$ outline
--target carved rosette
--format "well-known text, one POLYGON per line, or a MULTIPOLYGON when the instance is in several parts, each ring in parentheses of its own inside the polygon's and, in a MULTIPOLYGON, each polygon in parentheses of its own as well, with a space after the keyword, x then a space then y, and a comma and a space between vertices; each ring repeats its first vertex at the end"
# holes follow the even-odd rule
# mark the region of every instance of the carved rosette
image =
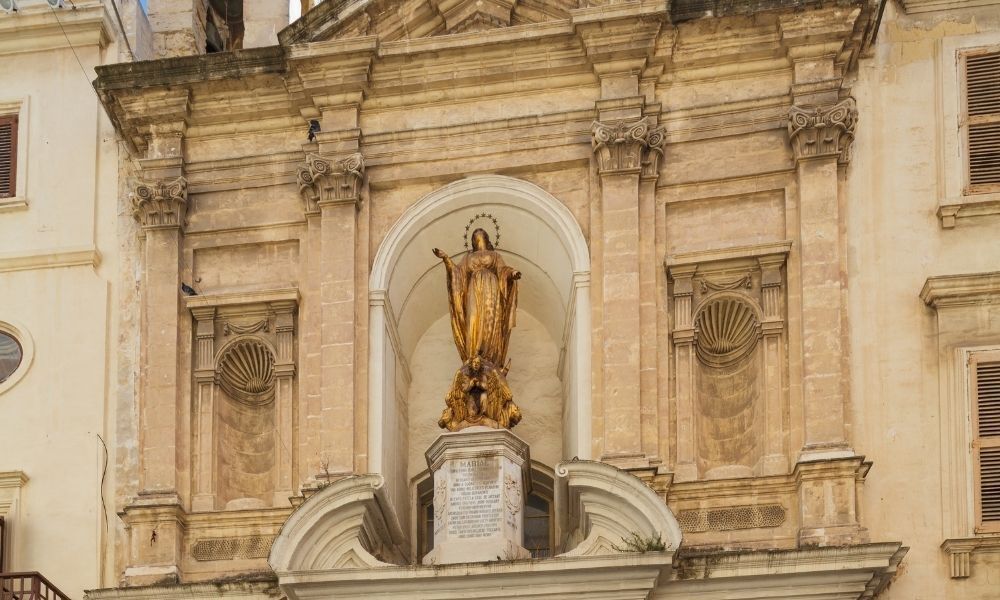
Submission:
POLYGON ((794 106, 790 109, 788 127, 789 137, 796 160, 821 157, 835 156, 846 163, 853 138, 858 116, 858 112, 853 98, 848 98, 834 105, 825 107, 800 107, 794 106))
POLYGON ((183 176, 171 181, 162 181, 140 182, 136 184, 130 196, 133 215, 144 229, 183 227, 185 218, 187 202, 187 181, 183 176))
POLYGON ((318 214, 322 205, 327 204, 353 203, 359 206, 365 168, 363 154, 355 153, 341 159, 311 153, 306 156, 306 164, 298 169, 297 178, 301 195, 305 204, 304 208, 307 215, 318 214))
POLYGON ((592 128, 592 139, 593 151, 597 157, 601 174, 638 172, 644 177, 656 177, 660 159, 663 155, 663 147, 665 143, 665 131, 663 127, 654 127, 648 116, 635 121, 619 121, 608 123, 594 122, 592 128))

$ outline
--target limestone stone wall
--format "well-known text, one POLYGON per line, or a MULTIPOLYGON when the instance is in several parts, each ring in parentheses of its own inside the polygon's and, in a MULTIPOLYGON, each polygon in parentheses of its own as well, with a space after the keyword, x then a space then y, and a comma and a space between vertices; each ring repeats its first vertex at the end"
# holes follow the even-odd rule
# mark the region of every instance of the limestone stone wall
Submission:
MULTIPOLYGON (((443 282, 433 246, 458 256, 464 226, 486 213, 502 227, 505 258, 523 270, 522 319, 513 335, 511 380, 534 458, 548 464, 575 458, 601 460, 641 477, 678 516, 690 551, 870 548, 868 542, 911 544, 922 565, 950 566, 945 505, 907 508, 943 450, 926 447, 940 432, 934 418, 941 363, 961 338, 935 339, 941 320, 918 296, 928 277, 993 269, 982 241, 991 222, 938 216, 951 165, 946 157, 946 40, 992 30, 985 12, 935 27, 868 2, 774 3, 721 3, 709 16, 656 2, 517 4, 506 20, 470 2, 442 13, 434 3, 408 2, 405 10, 387 10, 387 3, 322 3, 278 35, 279 46, 101 69, 96 89, 136 165, 121 207, 138 221, 127 248, 138 291, 126 322, 139 336, 135 398, 122 397, 116 453, 124 464, 115 502, 129 528, 117 568, 128 584, 198 581, 265 568, 265 549, 288 514, 314 490, 353 473, 383 474, 388 501, 409 538, 415 538, 413 477, 420 473, 454 359, 447 326, 443 282), (267 348, 258 364, 266 384, 226 390, 223 349, 241 336, 267 348), (931 97, 917 93, 930 80, 942 82, 931 97)), ((929 570, 892 589, 900 598, 923 588, 947 594, 973 588, 991 574, 987 553, 971 552, 972 578, 929 570)), ((991 308, 945 321, 959 330, 978 320, 990 331, 991 308)))

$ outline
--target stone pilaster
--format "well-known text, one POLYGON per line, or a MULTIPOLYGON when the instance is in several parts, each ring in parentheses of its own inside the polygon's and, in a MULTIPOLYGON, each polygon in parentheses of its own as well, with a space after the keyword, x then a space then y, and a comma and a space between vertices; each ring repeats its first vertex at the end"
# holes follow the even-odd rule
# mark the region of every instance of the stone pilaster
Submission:
POLYGON ((757 260, 761 273, 761 304, 764 312, 761 326, 764 357, 764 381, 763 390, 765 426, 764 453, 760 470, 761 475, 775 475, 788 473, 788 464, 786 445, 787 434, 784 425, 784 416, 787 411, 784 388, 785 356, 783 337, 785 327, 783 294, 784 280, 781 270, 785 262, 786 254, 761 256, 757 260))
MULTIPOLYGON (((655 444, 643 444, 644 413, 654 412, 653 418, 646 420, 647 438, 655 439, 655 364, 650 364, 655 350, 655 329, 650 322, 648 335, 643 335, 642 283, 655 287, 655 272, 642 272, 642 242, 653 249, 652 232, 642 225, 643 215, 651 223, 651 206, 642 211, 640 182, 644 174, 648 177, 654 176, 664 138, 662 130, 655 128, 649 116, 636 119, 593 123, 593 149, 601 182, 601 215, 603 227, 602 261, 603 335, 603 392, 605 411, 604 459, 616 461, 622 466, 633 466, 645 460, 647 454, 656 452, 655 444), (642 366, 647 368, 646 397, 643 403, 642 366)), ((645 199, 651 202, 651 190, 646 189, 645 199)))
POLYGON ((676 459, 674 480, 679 482, 695 480, 699 477, 697 459, 698 453, 697 446, 695 414, 696 359, 695 352, 695 334, 693 312, 694 275, 697 268, 696 264, 670 267, 669 275, 673 282, 672 292, 674 309, 672 338, 674 346, 675 366, 675 394, 677 422, 676 429, 676 459))
POLYGON ((187 202, 187 183, 183 176, 168 180, 143 181, 134 186, 130 199, 134 215, 141 227, 141 235, 145 236, 143 251, 144 279, 142 289, 143 299, 142 336, 145 353, 140 381, 140 413, 142 436, 140 482, 141 490, 150 493, 176 493, 180 487, 177 480, 178 378, 179 285, 180 245, 183 233, 187 202))
POLYGON ((196 390, 195 418, 197 425, 195 432, 193 459, 194 493, 192 501, 192 510, 197 511, 215 510, 216 484, 215 441, 215 320, 216 308, 214 306, 191 309, 195 322, 195 366, 194 375, 196 390))
POLYGON ((179 579, 183 528, 177 515, 183 513, 183 482, 179 480, 182 470, 178 446, 182 420, 190 416, 179 399, 178 376, 180 300, 180 283, 179 269, 187 203, 187 182, 180 174, 180 159, 155 159, 146 174, 161 175, 177 175, 137 182, 129 198, 133 213, 141 228, 143 265, 140 329, 142 354, 140 358, 139 397, 140 448, 139 497, 125 509, 126 520, 131 526, 129 564, 124 577, 131 585, 179 579))
POLYGON ((294 388, 295 366, 294 354, 296 302, 288 300, 271 302, 270 307, 275 313, 276 358, 275 363, 275 421, 277 442, 275 446, 274 468, 275 480, 273 506, 286 506, 290 497, 297 493, 294 484, 297 480, 295 465, 294 438, 295 400, 294 388))
POLYGON ((298 180, 307 215, 319 211, 319 258, 320 350, 320 391, 317 417, 320 424, 318 447, 310 449, 317 452, 319 461, 314 477, 354 472, 355 404, 356 338, 357 316, 356 270, 358 237, 358 210, 360 206, 365 166, 361 153, 354 153, 344 157, 335 157, 316 154, 307 155, 306 164, 298 170, 298 180))
POLYGON ((789 117, 789 136, 796 164, 800 206, 800 242, 802 301, 804 438, 803 459, 850 455, 845 424, 847 420, 844 363, 844 315, 841 256, 838 161, 847 155, 857 119, 857 112, 852 98, 831 106, 811 107, 792 107, 789 117))

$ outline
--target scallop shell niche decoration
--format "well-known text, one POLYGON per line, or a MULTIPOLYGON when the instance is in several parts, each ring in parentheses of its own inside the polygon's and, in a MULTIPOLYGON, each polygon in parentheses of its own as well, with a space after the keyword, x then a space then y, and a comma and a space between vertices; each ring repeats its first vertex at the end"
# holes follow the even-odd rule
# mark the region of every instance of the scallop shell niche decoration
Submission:
POLYGON ((697 353, 700 360, 709 366, 722 367, 733 364, 751 352, 755 347, 760 335, 760 326, 754 310, 745 301, 729 296, 725 296, 710 301, 703 306, 696 317, 697 343, 697 353))
POLYGON ((274 394, 275 383, 274 378, 274 354, 270 347, 261 340, 253 338, 243 338, 235 341, 226 347, 219 357, 217 370, 219 383, 223 390, 232 398, 247 404, 264 404, 271 400, 274 394))

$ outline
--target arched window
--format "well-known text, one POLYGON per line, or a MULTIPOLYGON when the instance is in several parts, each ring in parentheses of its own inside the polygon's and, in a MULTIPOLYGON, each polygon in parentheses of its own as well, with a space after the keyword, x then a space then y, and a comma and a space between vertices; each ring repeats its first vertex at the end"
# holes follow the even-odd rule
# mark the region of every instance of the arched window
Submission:
MULTIPOLYGON (((543 465, 533 462, 531 469, 532 488, 526 499, 524 515, 524 547, 531 552, 532 558, 546 558, 552 556, 554 544, 553 485, 552 471, 543 465)), ((416 558, 417 562, 434 548, 434 539, 433 480, 429 473, 424 473, 423 478, 417 485, 417 522, 416 526, 417 554, 416 558)))

